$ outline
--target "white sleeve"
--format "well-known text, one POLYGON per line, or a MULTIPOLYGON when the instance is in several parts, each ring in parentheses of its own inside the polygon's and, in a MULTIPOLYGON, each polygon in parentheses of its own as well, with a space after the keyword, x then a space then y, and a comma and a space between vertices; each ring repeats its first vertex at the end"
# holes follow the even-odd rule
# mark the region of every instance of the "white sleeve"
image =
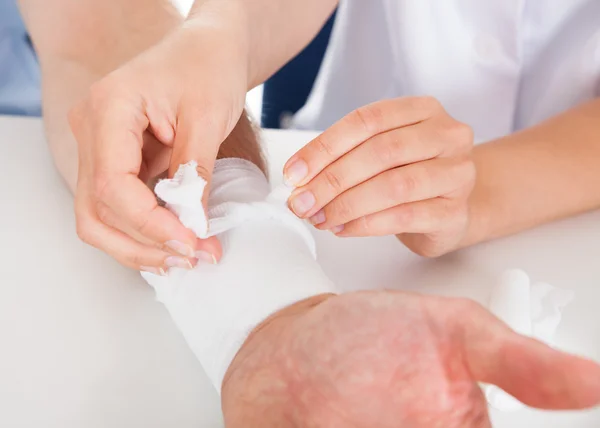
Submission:
POLYGON ((222 380, 230 363, 252 329, 273 313, 293 303, 319 294, 336 292, 335 287, 322 271, 315 259, 315 243, 306 225, 289 211, 286 204, 291 189, 280 187, 271 192, 267 179, 255 165, 242 159, 225 159, 217 161, 213 174, 207 221, 200 201, 206 182, 197 175, 194 163, 182 166, 173 180, 162 180, 156 187, 157 195, 167 203, 167 207, 177 214, 184 224, 202 238, 217 235, 223 246, 223 258, 218 265, 200 263, 191 271, 173 268, 164 277, 146 273, 141 274, 156 291, 157 299, 164 304, 213 383, 220 393, 222 380))

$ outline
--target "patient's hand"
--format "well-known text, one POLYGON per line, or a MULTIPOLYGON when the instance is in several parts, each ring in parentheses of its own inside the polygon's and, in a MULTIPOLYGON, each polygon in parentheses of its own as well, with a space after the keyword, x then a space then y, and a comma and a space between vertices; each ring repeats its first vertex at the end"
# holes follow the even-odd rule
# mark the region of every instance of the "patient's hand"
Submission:
POLYGON ((338 296, 320 296, 285 309, 263 323, 248 339, 231 365, 223 383, 222 398, 227 428, 305 427, 316 428, 438 427, 457 428, 490 427, 485 400, 478 386, 478 381, 496 384, 530 406, 549 409, 584 408, 600 402, 600 366, 590 361, 558 352, 534 340, 517 335, 478 304, 464 299, 443 298, 389 291, 351 293, 338 296))

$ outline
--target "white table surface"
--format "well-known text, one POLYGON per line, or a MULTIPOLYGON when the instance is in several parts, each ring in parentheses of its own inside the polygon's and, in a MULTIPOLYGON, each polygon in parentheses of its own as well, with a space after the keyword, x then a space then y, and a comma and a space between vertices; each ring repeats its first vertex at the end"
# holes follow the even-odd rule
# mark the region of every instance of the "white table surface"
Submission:
MULTIPOLYGON (((0 216, 1 257, 0 290, 0 427, 49 428, 222 427, 218 398, 163 307, 154 301, 152 292, 137 273, 125 269, 105 255, 79 241, 75 233, 72 199, 53 167, 39 119, 0 118, 0 169, 3 179, 0 216)), ((493 281, 505 268, 524 268, 534 280, 541 280, 576 291, 576 301, 567 308, 555 340, 562 348, 600 361, 600 212, 595 212, 434 260, 426 260, 411 254, 393 238, 339 239, 327 233, 316 233, 321 263, 331 278, 348 290, 383 287, 470 297, 486 304, 493 281)), ((600 409, 584 412, 544 412, 527 409, 510 415, 492 411, 494 427, 600 428, 600 409)), ((309 139, 311 134, 296 132, 264 132, 273 166, 272 177, 277 177, 284 160, 309 139)))

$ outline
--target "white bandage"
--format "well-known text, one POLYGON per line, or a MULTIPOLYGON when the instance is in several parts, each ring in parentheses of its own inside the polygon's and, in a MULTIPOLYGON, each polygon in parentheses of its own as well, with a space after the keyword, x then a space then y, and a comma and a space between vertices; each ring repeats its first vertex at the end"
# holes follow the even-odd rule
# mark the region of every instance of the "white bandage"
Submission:
MULTIPOLYGON (((535 283, 531 286, 529 276, 522 270, 513 269, 505 271, 492 291, 490 302, 490 311, 503 321, 517 333, 535 338, 552 345, 552 338, 561 320, 561 310, 574 298, 574 292, 557 288, 545 283, 535 283)), ((518 400, 494 385, 485 385, 484 390, 489 404, 496 409, 506 411, 513 411, 518 410, 524 406, 518 400)))
POLYGON ((195 163, 181 166, 173 180, 162 180, 156 187, 157 194, 181 220, 183 224, 202 238, 217 235, 223 246, 223 257, 218 265, 199 264, 192 270, 173 268, 163 277, 147 273, 141 274, 155 290, 157 297, 166 307, 219 393, 222 380, 233 358, 251 331, 270 315, 291 304, 319 294, 336 292, 335 287, 322 271, 316 261, 315 244, 312 236, 306 225, 289 211, 286 202, 291 190, 283 187, 269 193, 270 187, 264 175, 255 165, 240 159, 217 160, 212 179, 207 222, 201 202, 206 182, 197 175, 195 163))

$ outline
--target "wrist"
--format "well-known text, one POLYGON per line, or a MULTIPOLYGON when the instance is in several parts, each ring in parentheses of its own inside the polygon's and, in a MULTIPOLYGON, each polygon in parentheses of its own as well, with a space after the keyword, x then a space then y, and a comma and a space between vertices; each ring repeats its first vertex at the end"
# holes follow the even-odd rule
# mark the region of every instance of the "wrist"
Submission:
MULTIPOLYGON (((328 293, 314 296, 292 304, 271 315, 256 327, 252 331, 249 335, 231 363, 223 379, 222 386, 222 394, 225 395, 231 379, 236 376, 238 369, 249 361, 253 355, 262 354, 261 348, 266 348, 263 353, 266 355, 272 354, 268 349, 271 345, 271 338, 276 338, 280 336, 280 332, 284 330, 297 319, 312 309, 335 295, 328 293)), ((261 359, 261 363, 268 364, 268 362, 261 359)))
POLYGON ((490 233, 491 217, 493 210, 491 209, 492 203, 491 197, 492 191, 487 175, 483 173, 487 161, 486 150, 489 146, 482 144, 474 149, 473 156, 477 171, 476 183, 468 201, 469 219, 467 229, 465 235, 459 244, 457 249, 467 247, 488 240, 490 233))

